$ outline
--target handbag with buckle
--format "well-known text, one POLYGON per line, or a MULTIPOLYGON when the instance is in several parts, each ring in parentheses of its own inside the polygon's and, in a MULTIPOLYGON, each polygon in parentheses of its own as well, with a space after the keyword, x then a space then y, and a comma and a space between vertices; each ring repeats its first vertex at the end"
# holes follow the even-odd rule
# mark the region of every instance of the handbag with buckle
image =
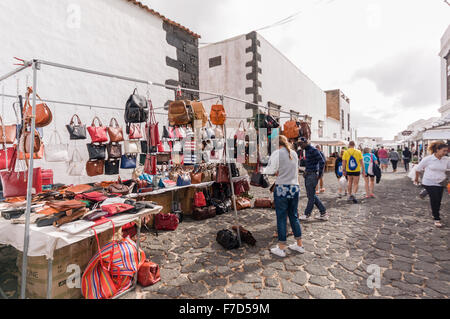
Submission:
POLYGON ((104 160, 106 157, 106 150, 107 146, 105 145, 87 144, 87 147, 89 155, 89 159, 92 160, 104 160))
POLYGON ((120 161, 119 159, 115 160, 110 160, 112 159, 105 161, 105 175, 119 175, 120 161))
POLYGON ((83 140, 87 139, 86 130, 86 125, 82 124, 80 119, 78 115, 74 114, 71 119, 70 124, 66 125, 66 127, 70 135, 70 140, 83 140), (75 124, 75 119, 77 119, 77 124, 75 124))
POLYGON ((121 160, 121 169, 135 169, 137 166, 137 157, 134 155, 122 155, 121 160))
POLYGON ((88 161, 86 164, 86 171, 88 176, 91 177, 99 176, 104 174, 105 161, 103 160, 96 160, 92 161, 88 161))

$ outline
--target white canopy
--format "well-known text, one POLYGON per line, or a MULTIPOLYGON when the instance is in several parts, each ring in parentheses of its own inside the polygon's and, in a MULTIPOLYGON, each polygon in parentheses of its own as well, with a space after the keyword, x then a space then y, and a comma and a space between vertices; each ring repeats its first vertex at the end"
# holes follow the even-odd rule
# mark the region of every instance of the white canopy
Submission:
POLYGON ((343 140, 325 139, 319 139, 315 140, 312 140, 311 142, 312 144, 316 144, 324 146, 348 146, 349 142, 343 140))
POLYGON ((423 136, 422 136, 424 140, 450 140, 450 127, 447 127, 449 126, 441 128, 428 130, 424 132, 423 131, 423 136))

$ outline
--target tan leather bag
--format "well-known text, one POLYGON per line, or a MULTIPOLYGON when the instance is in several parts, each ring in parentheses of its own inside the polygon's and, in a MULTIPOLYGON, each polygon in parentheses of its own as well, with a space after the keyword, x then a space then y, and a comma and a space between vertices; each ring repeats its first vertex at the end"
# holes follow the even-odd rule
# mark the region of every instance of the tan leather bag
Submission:
POLYGON ((88 176, 92 177, 102 175, 104 174, 104 170, 105 162, 104 160, 97 160, 95 161, 88 161, 86 164, 86 171, 88 176))
MULTIPOLYGON (((36 104, 36 108, 35 127, 43 127, 47 126, 51 123, 53 118, 52 113, 50 109, 42 100, 38 94, 36 94, 37 98, 43 103, 39 104, 36 104)), ((28 87, 27 99, 24 105, 24 112, 25 116, 24 117, 26 122, 31 121, 32 113, 32 106, 30 103, 30 97, 33 92, 32 88, 28 87)))
MULTIPOLYGON (((24 146, 25 153, 27 154, 31 153, 30 148, 30 144, 31 132, 26 131, 22 134, 24 134, 24 138, 23 139, 24 143, 23 147, 24 146)), ((41 139, 39 134, 36 129, 35 131, 34 138, 34 152, 32 153, 36 153, 40 151, 41 147, 41 139)))
POLYGON ((224 125, 226 120, 226 113, 223 105, 213 105, 211 109, 210 118, 212 124, 217 125, 224 125))
POLYGON ((116 142, 116 143, 124 141, 123 130, 119 125, 119 124, 116 118, 112 118, 109 125, 108 130, 108 134, 110 138, 110 142, 116 142), (115 126, 113 126, 114 124, 115 121, 115 126))
POLYGON ((0 115, 0 143, 11 144, 15 143, 17 132, 16 125, 4 125, 2 117, 0 115))
POLYGON ((92 189, 93 187, 89 185, 83 184, 78 185, 72 186, 66 189, 65 188, 65 193, 80 194, 84 192, 86 192, 92 189))
POLYGON ((202 172, 198 172, 198 173, 191 172, 190 174, 191 178, 191 184, 201 184, 202 182, 203 173, 202 172))
POLYGON ((249 199, 242 197, 237 197, 236 200, 236 209, 239 211, 244 209, 251 208, 251 203, 249 199))
POLYGON ((208 119, 208 116, 202 103, 196 101, 192 101, 191 104, 193 110, 194 116, 194 124, 198 123, 196 124, 198 125, 194 125, 196 129, 197 128, 205 127, 207 123, 208 119))
POLYGON ((170 127, 171 126, 187 125, 191 123, 191 119, 189 115, 187 106, 185 101, 179 100, 180 101, 175 101, 169 104, 169 113, 168 115, 170 127))
POLYGON ((269 198, 259 198, 257 199, 256 199, 254 204, 254 208, 272 208, 272 200, 269 198))
POLYGON ((299 137, 299 133, 300 129, 297 125, 296 121, 294 120, 290 120, 292 121, 289 121, 284 124, 284 128, 283 135, 287 137, 289 139, 294 139, 299 137))

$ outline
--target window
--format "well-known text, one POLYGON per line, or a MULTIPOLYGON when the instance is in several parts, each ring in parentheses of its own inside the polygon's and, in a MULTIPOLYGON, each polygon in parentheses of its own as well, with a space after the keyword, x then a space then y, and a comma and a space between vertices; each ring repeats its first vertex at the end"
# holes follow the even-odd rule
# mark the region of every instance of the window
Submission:
POLYGON ((350 114, 348 114, 348 131, 351 131, 350 120, 350 114))
POLYGON ((221 56, 217 56, 219 57, 216 57, 209 59, 209 67, 211 68, 219 66, 222 64, 221 56))
POLYGON ((342 130, 345 130, 345 115, 344 110, 341 110, 341 118, 342 126, 342 130))

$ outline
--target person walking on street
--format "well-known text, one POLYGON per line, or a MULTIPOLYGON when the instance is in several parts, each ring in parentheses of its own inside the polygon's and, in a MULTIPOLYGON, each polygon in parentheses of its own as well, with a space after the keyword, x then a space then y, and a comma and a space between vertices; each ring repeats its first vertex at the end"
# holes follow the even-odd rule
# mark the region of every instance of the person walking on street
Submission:
POLYGON ((378 159, 375 155, 371 153, 369 148, 365 148, 363 152, 363 159, 364 163, 365 171, 366 172, 364 176, 366 193, 366 198, 375 198, 374 192, 375 178, 375 174, 373 170, 374 163, 378 163, 378 159))
MULTIPOLYGON (((316 188, 316 194, 324 193, 325 192, 323 176, 319 179, 319 182, 316 188), (320 186, 320 190, 319 188, 320 186)), ((326 163, 326 158, 324 154, 321 150, 321 146, 319 145, 317 145, 316 148, 320 153, 325 163, 326 163)))
POLYGON ((387 172, 388 167, 389 163, 389 156, 387 150, 386 150, 383 145, 380 150, 379 148, 378 154, 376 154, 377 158, 380 160, 381 168, 382 171, 387 172))
POLYGON ((349 201, 353 201, 356 205, 358 202, 354 195, 358 192, 358 189, 361 172, 365 175, 365 170, 363 162, 363 157, 361 151, 355 149, 355 142, 351 141, 349 144, 349 149, 344 153, 343 158, 343 166, 344 170, 343 173, 348 179, 348 187, 349 201))
POLYGON ((337 152, 336 155, 335 170, 335 174, 338 180, 338 197, 341 198, 343 194, 344 191, 345 193, 344 197, 345 196, 347 195, 347 191, 345 188, 345 191, 339 182, 339 181, 343 176, 343 162, 342 157, 345 151, 343 150, 342 150, 340 156, 337 152))
POLYGON ((305 252, 302 241, 302 235, 301 228, 298 216, 298 208, 300 192, 299 179, 299 162, 297 154, 293 149, 287 138, 280 134, 279 138, 280 148, 271 154, 267 167, 264 169, 263 174, 272 175, 277 174, 277 179, 275 183, 274 196, 274 200, 277 219, 278 245, 270 252, 280 257, 286 257, 286 247, 292 250, 301 253, 305 252), (296 241, 293 245, 287 246, 287 221, 288 217, 295 237, 296 241))
POLYGON ((319 151, 315 148, 311 146, 305 138, 300 138, 300 144, 301 148, 305 150, 306 164, 306 168, 304 173, 305 183, 308 200, 307 206, 304 213, 300 218, 300 220, 306 221, 311 219, 312 212, 315 205, 319 209, 320 213, 320 217, 317 218, 324 221, 328 220, 328 215, 325 207, 317 196, 316 193, 316 187, 319 180, 322 176, 324 171, 325 162, 319 151))
POLYGON ((447 156, 448 152, 448 144, 439 141, 432 143, 429 147, 430 156, 426 157, 417 165, 415 182, 419 183, 420 176, 423 172, 422 184, 429 195, 430 199, 431 207, 436 227, 442 227, 440 215, 440 211, 443 194, 448 184, 448 173, 450 170, 450 158, 447 156))
POLYGON ((389 154, 389 160, 391 161, 393 168, 393 172, 396 173, 399 160, 400 160, 400 156, 397 151, 396 151, 392 148, 389 154))
POLYGON ((403 154, 403 159, 405 170, 408 174, 409 170, 409 163, 410 163, 412 158, 412 154, 408 147, 405 147, 405 151, 404 149, 402 156, 403 154))

